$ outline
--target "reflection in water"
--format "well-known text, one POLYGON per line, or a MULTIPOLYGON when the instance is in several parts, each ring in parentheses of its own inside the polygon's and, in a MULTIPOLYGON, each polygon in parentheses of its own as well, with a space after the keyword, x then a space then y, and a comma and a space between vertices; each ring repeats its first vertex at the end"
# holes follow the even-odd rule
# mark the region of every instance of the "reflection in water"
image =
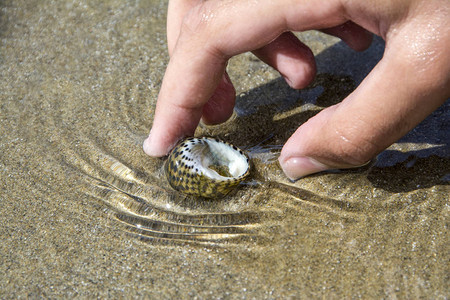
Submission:
MULTIPOLYGON (((351 91, 354 85, 347 77, 340 78, 321 74, 311 88, 318 100, 304 100, 300 91, 297 101, 292 101, 290 106, 285 103, 280 107, 274 102, 251 105, 249 99, 243 100, 253 111, 246 114, 242 105, 239 114, 225 125, 209 127, 200 126, 197 135, 219 136, 245 150, 251 159, 253 167, 251 178, 243 183, 239 189, 222 199, 200 199, 178 193, 169 186, 163 173, 163 160, 150 158, 141 153, 140 144, 142 138, 132 132, 123 138, 132 144, 130 137, 137 137, 138 149, 128 156, 119 150, 103 148, 107 143, 99 142, 100 137, 92 132, 82 135, 62 133, 60 140, 64 140, 69 144, 75 139, 77 147, 60 146, 68 163, 86 175, 86 189, 90 195, 108 206, 112 217, 120 228, 145 240, 175 243, 185 242, 210 245, 243 245, 250 242, 253 246, 265 244, 276 236, 275 231, 281 229, 279 221, 285 216, 303 214, 305 209, 315 211, 308 219, 318 216, 327 220, 327 224, 356 223, 363 221, 368 208, 397 207, 400 203, 388 201, 373 203, 359 201, 360 197, 371 198, 376 193, 369 185, 397 192, 414 189, 420 186, 431 186, 441 182, 446 170, 435 170, 436 176, 430 176, 429 172, 423 173, 423 168, 429 171, 434 169, 422 166, 420 159, 413 164, 406 162, 407 170, 399 169, 400 159, 395 163, 391 171, 377 162, 359 169, 339 172, 342 176, 327 178, 325 189, 317 188, 325 174, 314 175, 294 183, 287 181, 278 166, 277 159, 283 142, 297 126, 318 112, 322 107, 332 105, 351 91), (356 196, 351 187, 355 178, 365 186, 356 196), (253 126, 264 121, 267 127, 253 126), (222 136, 225 128, 229 132, 222 136), (250 135, 239 135, 245 131, 250 135), (267 120, 272 120, 270 125, 267 120)), ((288 89, 283 82, 276 80, 268 86, 277 85, 279 89, 288 89)), ((119 106, 114 109, 113 102, 109 104, 112 111, 124 108, 119 100, 119 106)), ((55 119, 55 127, 61 129, 63 120, 55 119)), ((432 155, 422 161, 433 164, 433 159, 432 155)), ((129 116, 127 120, 133 120, 134 116, 129 116)), ((307 97, 312 94, 306 89, 307 97)))
POLYGON ((215 210, 213 200, 204 200, 199 204, 197 199, 180 194, 169 187, 165 182, 165 176, 153 177, 149 175, 146 180, 142 180, 130 169, 121 163, 109 157, 98 161, 104 172, 102 178, 91 177, 89 184, 93 186, 88 193, 108 205, 115 219, 119 221, 124 230, 135 234, 144 239, 172 240, 174 242, 206 242, 218 244, 226 240, 232 240, 238 238, 245 241, 245 237, 254 238, 261 221, 261 215, 265 214, 264 211, 226 211, 215 210))

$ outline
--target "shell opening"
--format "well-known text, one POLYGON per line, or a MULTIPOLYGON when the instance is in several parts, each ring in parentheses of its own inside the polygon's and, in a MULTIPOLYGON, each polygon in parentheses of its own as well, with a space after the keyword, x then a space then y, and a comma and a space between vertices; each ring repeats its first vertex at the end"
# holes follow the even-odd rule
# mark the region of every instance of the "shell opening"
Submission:
POLYGON ((206 142, 207 147, 204 148, 202 159, 202 165, 205 167, 203 171, 205 175, 213 179, 222 180, 228 178, 236 178, 245 174, 249 167, 247 158, 239 150, 235 149, 229 145, 209 138, 206 142))

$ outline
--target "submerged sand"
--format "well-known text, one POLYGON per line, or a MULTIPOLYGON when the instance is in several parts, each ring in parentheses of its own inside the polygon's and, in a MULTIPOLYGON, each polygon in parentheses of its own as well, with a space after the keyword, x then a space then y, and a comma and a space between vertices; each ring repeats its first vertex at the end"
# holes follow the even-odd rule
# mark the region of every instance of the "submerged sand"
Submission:
POLYGON ((278 74, 249 54, 238 56, 231 61, 229 71, 238 93, 235 117, 224 125, 199 128, 197 134, 218 136, 246 150, 254 163, 254 177, 238 190, 224 199, 206 200, 184 197, 171 190, 162 173, 162 160, 148 158, 140 147, 150 128, 157 95, 168 59, 165 36, 165 15, 168 1, 0 1, 0 236, 0 298, 36 297, 55 298, 77 297, 232 298, 424 298, 443 299, 449 296, 449 242, 448 235, 450 162, 449 157, 449 101, 400 141, 384 152, 373 162, 361 169, 320 174, 291 183, 283 175, 275 161, 281 146, 298 126, 323 108, 334 104, 351 92, 382 56, 383 42, 378 39, 365 53, 355 53, 337 40, 315 32, 304 33, 299 36, 315 51, 319 73, 316 81, 304 91, 293 91, 280 79, 278 74))

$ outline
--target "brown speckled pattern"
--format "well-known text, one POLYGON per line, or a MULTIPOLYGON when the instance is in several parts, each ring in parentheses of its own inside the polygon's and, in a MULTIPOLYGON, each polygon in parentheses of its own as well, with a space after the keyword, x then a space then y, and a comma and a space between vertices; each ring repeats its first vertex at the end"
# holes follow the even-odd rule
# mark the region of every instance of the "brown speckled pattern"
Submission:
MULTIPOLYGON (((232 145, 215 138, 203 137, 201 138, 188 138, 179 144, 171 151, 165 164, 165 170, 167 178, 170 184, 174 189, 186 194, 194 195, 209 198, 221 197, 227 194, 248 176, 250 171, 250 167, 248 158, 243 151, 232 145), (199 169, 201 162, 192 154, 196 151, 201 151, 207 148, 206 144, 209 139, 226 145, 232 149, 239 152, 239 154, 245 157, 248 167, 245 173, 238 177, 228 177, 224 180, 220 180, 208 177, 201 173, 199 169)), ((201 154, 196 157, 201 156, 201 154)))

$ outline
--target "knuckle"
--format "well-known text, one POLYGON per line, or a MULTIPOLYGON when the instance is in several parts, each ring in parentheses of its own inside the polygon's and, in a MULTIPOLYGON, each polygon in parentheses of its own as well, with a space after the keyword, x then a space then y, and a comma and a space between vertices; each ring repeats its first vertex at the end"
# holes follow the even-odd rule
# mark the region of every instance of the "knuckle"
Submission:
POLYGON ((210 22, 208 21, 210 13, 206 7, 205 3, 200 3, 189 10, 189 11, 184 17, 181 26, 181 33, 190 35, 199 34, 206 31, 210 22))
POLYGON ((201 51, 217 58, 221 61, 223 60, 224 56, 218 44, 218 40, 217 36, 221 33, 220 26, 215 17, 215 8, 210 5, 208 0, 207 2, 203 2, 195 6, 187 13, 183 19, 180 30, 180 35, 178 41, 180 44, 187 45, 188 48, 195 49, 201 49, 201 51))

